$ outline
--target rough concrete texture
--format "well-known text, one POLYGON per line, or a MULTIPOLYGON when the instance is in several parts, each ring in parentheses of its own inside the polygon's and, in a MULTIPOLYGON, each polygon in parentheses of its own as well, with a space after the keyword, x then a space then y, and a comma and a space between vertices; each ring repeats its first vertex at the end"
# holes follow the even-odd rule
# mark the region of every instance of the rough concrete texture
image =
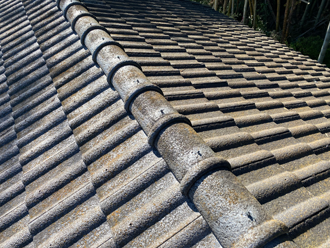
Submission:
MULTIPOLYGON (((218 181, 223 183, 222 188, 231 187, 233 188, 220 194, 219 189, 213 188, 213 182, 204 179, 205 188, 199 186, 197 191, 201 194, 209 193, 208 198, 189 196, 189 188, 185 184, 199 185, 198 180, 212 168, 212 170, 229 169, 230 165, 224 167, 221 162, 216 161, 219 165, 199 166, 200 173, 195 173, 195 164, 203 163, 208 164, 212 157, 216 158, 214 153, 194 131, 189 126, 190 122, 181 117, 167 102, 165 98, 151 92, 160 91, 158 87, 152 88, 149 82, 150 87, 141 87, 134 97, 126 108, 131 108, 131 112, 140 124, 145 133, 149 135, 149 144, 157 149, 167 163, 177 179, 181 182, 182 188, 188 188, 184 191, 191 199, 208 223, 217 238, 224 247, 229 247, 236 243, 243 243, 240 239, 246 236, 255 247, 262 245, 284 233, 286 228, 279 222, 272 222, 277 231, 266 231, 262 235, 260 230, 266 228, 254 228, 263 224, 270 219, 255 198, 249 193, 243 185, 241 190, 235 176, 229 172, 219 171, 222 175, 218 174, 218 181), (236 196, 245 204, 236 203, 231 207, 239 209, 239 212, 250 212, 249 208, 254 209, 256 222, 251 222, 247 216, 235 219, 225 211, 227 203, 231 202, 231 191, 236 189, 236 196), (209 204, 207 198, 210 202, 210 206, 213 206, 212 202, 218 202, 214 208, 205 206, 209 204), (253 227, 255 231, 250 234, 248 230, 253 227), (224 223, 219 219, 226 215, 224 223), (221 180, 226 174, 227 180, 221 180), (174 123, 182 123, 180 127, 174 123), (185 181, 188 176, 190 182, 185 181)), ((132 61, 120 47, 116 45, 108 44, 103 46, 95 56, 97 62, 107 77, 107 81, 122 93, 121 97, 125 100, 131 98, 126 89, 132 86, 126 82, 134 82, 147 81, 139 71, 141 68, 136 62, 132 61), (127 70, 119 70, 127 66, 127 70)), ((80 5, 74 4, 70 5, 70 1, 58 1, 58 5, 63 10, 74 29, 80 37, 83 45, 85 44, 85 39, 89 32, 96 29, 105 30, 94 17, 83 14, 88 13, 86 9, 80 5)), ((104 33, 92 34, 99 37, 94 39, 101 40, 104 33)), ((91 52, 96 51, 87 46, 91 52)))
POLYGON ((187 1, 126 1, 122 3, 114 0, 96 1, 8 0, 0 2, 0 43, 1 47, 0 88, 0 220, 0 242, 3 247, 249 247, 327 247, 329 243, 329 142, 329 70, 316 62, 212 10, 187 1))

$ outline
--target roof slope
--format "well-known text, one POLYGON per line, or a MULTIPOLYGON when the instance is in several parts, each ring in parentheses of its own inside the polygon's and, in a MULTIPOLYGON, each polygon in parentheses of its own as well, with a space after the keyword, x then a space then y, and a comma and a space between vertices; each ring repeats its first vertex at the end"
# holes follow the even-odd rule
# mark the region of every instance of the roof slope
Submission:
MULTIPOLYGON (((84 47, 53 1, 9 1, 0 2, 1 85, 0 112, 1 116, 0 181, 0 242, 3 247, 116 247, 221 247, 209 226, 189 198, 181 194, 179 182, 156 149, 148 144, 148 137, 142 129, 144 123, 135 119, 127 110, 119 92, 108 84, 107 77, 93 60, 90 51, 84 47)), ((288 227, 290 237, 299 247, 329 247, 329 139, 329 75, 329 69, 302 55, 212 10, 184 1, 124 1, 109 1, 83 1, 89 10, 107 30, 113 39, 121 44, 130 58, 138 62, 150 81, 161 88, 166 98, 178 112, 188 117, 194 128, 209 146, 221 157, 227 160, 238 179, 259 201, 268 214, 288 227)), ((297 247, 291 242, 285 242, 286 247, 297 247)), ((249 216, 253 222, 254 213, 249 216)))
POLYGON ((8 1, 2 4, 2 18, 1 43, 4 62, 2 69, 3 87, 2 122, 3 137, 10 136, 3 140, 1 173, 2 177, 2 200, 1 213, 2 223, 1 242, 4 247, 18 246, 41 247, 56 245, 60 247, 84 245, 88 247, 108 247, 113 245, 111 227, 119 226, 116 241, 121 247, 126 241, 128 248, 138 244, 143 246, 161 244, 177 233, 181 233, 173 242, 178 242, 186 245, 204 243, 215 247, 220 246, 206 223, 199 214, 189 207, 187 199, 181 195, 178 184, 166 164, 148 145, 146 136, 134 118, 129 117, 117 92, 110 87, 102 71, 96 67, 88 50, 83 48, 78 37, 65 20, 53 1, 14 2, 8 1), (138 230, 131 229, 127 231, 132 222, 129 212, 137 216, 138 230), (155 203, 164 206, 156 212, 152 209, 155 203), (159 233, 152 240, 150 236, 154 233, 159 233), (15 68, 22 68, 18 73, 15 68))
POLYGON ((108 30, 114 39, 122 44, 128 54, 141 64, 144 72, 152 82, 161 87, 166 97, 179 112, 188 116, 196 130, 218 155, 228 160, 239 179, 262 204, 267 211, 276 219, 283 221, 290 229, 290 235, 300 247, 327 247, 329 243, 329 151, 329 90, 329 69, 322 65, 247 27, 209 9, 183 1, 155 1, 148 3, 141 1, 122 2, 106 0, 103 4, 85 1, 88 8, 108 30))

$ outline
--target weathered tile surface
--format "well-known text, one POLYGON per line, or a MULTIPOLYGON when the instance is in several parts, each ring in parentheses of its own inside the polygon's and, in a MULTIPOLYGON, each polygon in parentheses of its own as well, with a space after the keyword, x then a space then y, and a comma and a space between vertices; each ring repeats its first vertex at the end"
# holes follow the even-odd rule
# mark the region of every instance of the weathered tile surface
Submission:
MULTIPOLYGON (((179 183, 159 153, 149 145, 147 136, 133 116, 126 111, 120 95, 108 82, 102 70, 95 63, 88 49, 82 45, 79 37, 52 0, 0 1, 0 188, 0 247, 222 247, 207 223, 189 199, 181 194, 179 183)), ((140 64, 144 73, 150 81, 161 88, 166 98, 177 111, 190 119, 194 128, 215 153, 229 162, 235 175, 262 205, 269 215, 285 224, 289 229, 289 237, 300 247, 328 247, 330 242, 330 182, 330 145, 329 69, 324 66, 233 20, 198 4, 180 0, 126 1, 109 0, 83 1, 88 9, 108 31, 113 39, 121 44, 129 56, 140 64)))

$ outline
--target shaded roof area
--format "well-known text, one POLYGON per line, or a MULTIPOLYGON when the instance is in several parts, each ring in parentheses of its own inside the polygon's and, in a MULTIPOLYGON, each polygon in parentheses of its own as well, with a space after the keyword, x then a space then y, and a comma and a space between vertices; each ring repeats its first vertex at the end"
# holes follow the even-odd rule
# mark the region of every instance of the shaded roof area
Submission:
MULTIPOLYGON (((148 136, 143 129, 145 124, 132 115, 116 89, 108 83, 107 76, 78 37, 53 0, 1 0, 0 5, 0 43, 1 47, 0 88, 0 247, 221 247, 219 240, 191 199, 181 193, 179 180, 154 146, 148 143, 148 136)), ((89 11, 121 46, 132 60, 138 62, 147 78, 161 89, 165 97, 177 111, 187 117, 198 134, 218 156, 228 161, 235 176, 260 203, 267 214, 287 227, 288 236, 274 243, 269 243, 267 247, 330 247, 330 192, 330 139, 327 135, 330 131, 330 74, 328 68, 229 18, 210 9, 188 1, 171 0, 135 1, 100 0, 96 1, 82 1, 89 11)), ((246 217, 254 221, 252 213, 246 217)), ((234 214, 236 209, 227 209, 234 214)))

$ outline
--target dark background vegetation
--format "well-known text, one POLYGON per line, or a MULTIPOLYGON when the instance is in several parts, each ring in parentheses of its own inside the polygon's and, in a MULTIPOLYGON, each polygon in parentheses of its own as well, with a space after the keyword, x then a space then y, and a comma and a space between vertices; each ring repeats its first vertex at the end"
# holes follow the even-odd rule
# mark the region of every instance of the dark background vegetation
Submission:
MULTIPOLYGON (((302 1, 296 0, 248 0, 247 9, 247 17, 246 24, 253 28, 253 11, 254 1, 257 1, 256 10, 256 23, 255 28, 260 31, 289 46, 296 50, 317 60, 320 52, 327 29, 330 19, 330 0, 306 0, 302 1), (276 31, 276 22, 279 23, 276 31), (277 9, 279 5, 279 16, 277 9)), ((224 13, 241 22, 243 18, 244 0, 222 0, 218 0, 218 4, 217 11, 224 13), (231 10, 232 2, 234 1, 234 11, 231 10)), ((215 8, 214 4, 215 0, 191 0, 215 8)), ((329 45, 323 63, 330 67, 330 47, 329 45)))

